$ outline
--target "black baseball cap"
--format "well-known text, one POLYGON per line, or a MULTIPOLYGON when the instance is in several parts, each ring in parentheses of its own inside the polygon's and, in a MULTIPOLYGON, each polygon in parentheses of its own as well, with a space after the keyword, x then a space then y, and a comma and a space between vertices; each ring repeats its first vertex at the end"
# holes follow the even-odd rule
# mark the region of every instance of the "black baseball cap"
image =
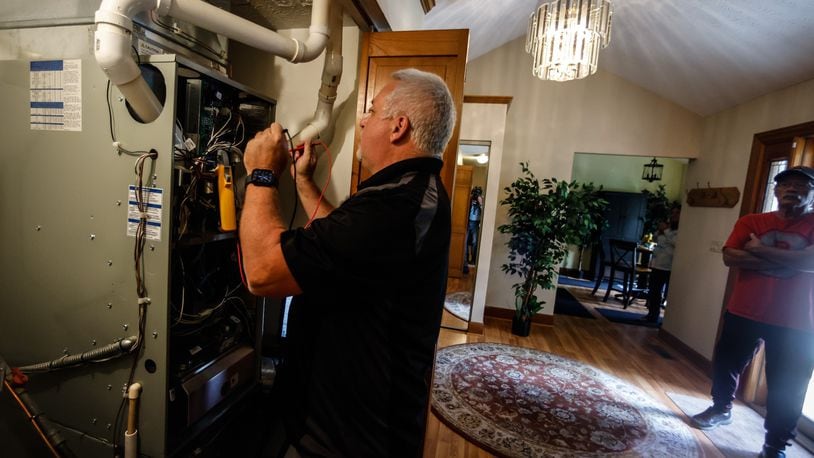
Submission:
POLYGON ((801 176, 806 178, 810 181, 814 182, 814 168, 809 167, 805 166, 795 166, 780 172, 774 177, 774 181, 777 182, 787 177, 794 175, 801 176))

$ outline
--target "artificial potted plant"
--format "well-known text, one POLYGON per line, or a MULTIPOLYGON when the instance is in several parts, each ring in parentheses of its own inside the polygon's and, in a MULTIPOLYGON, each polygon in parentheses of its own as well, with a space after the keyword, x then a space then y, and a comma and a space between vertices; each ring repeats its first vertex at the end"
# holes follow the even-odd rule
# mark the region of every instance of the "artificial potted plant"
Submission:
POLYGON ((535 294, 537 288, 550 289, 554 287, 554 279, 560 265, 567 253, 569 244, 579 244, 595 230, 606 202, 600 198, 593 184, 559 181, 555 178, 538 180, 528 168, 528 163, 520 163, 523 174, 504 190, 508 196, 500 202, 508 207, 509 222, 498 227, 499 232, 510 235, 507 245, 509 249, 509 262, 501 266, 502 271, 508 274, 521 276, 521 280, 513 285, 515 300, 515 311, 512 328, 514 334, 525 336, 529 334, 532 317, 543 308, 544 301, 539 300, 535 294))

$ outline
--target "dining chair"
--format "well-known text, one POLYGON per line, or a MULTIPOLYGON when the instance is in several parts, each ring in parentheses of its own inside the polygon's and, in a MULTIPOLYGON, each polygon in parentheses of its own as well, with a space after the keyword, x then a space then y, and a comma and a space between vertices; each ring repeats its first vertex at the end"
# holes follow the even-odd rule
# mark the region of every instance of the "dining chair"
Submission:
POLYGON ((610 268, 608 284, 603 301, 606 303, 612 291, 619 291, 621 299, 626 309, 636 297, 646 297, 646 288, 638 287, 637 283, 644 275, 645 277, 652 271, 649 267, 638 265, 639 257, 637 251, 638 242, 622 240, 610 239, 608 245, 608 249, 610 268), (617 284, 616 276, 617 272, 622 274, 621 285, 617 284))

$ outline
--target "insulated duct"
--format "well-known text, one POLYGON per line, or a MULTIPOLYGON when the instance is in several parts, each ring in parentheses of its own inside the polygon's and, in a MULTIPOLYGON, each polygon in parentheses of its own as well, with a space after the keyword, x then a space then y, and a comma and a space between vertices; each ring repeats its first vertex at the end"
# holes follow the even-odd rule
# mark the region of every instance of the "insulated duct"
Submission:
POLYGON ((331 0, 314 0, 312 5, 311 22, 308 39, 304 42, 286 37, 200 0, 103 0, 95 15, 96 29, 94 50, 97 62, 113 84, 117 86, 140 119, 145 122, 153 122, 161 112, 161 105, 143 78, 137 64, 130 55, 133 15, 154 10, 160 15, 168 15, 188 22, 296 63, 310 61, 317 57, 325 47, 329 36, 328 19, 331 0))

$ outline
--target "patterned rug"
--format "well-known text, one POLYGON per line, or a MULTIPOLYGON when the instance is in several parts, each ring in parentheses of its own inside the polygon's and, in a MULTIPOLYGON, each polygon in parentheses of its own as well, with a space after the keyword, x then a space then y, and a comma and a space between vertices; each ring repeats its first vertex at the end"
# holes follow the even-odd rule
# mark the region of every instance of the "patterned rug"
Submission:
POLYGON ((470 312, 472 301, 472 294, 469 292, 463 291, 461 292, 456 292, 447 294, 445 300, 445 309, 455 316, 465 321, 468 321, 470 317, 470 312))
POLYGON ((479 343, 458 345, 442 348, 437 352, 431 404, 433 411, 450 427, 490 452, 504 457, 698 457, 700 451, 690 430, 675 413, 653 400, 637 388, 583 363, 544 352, 499 344, 479 343))

